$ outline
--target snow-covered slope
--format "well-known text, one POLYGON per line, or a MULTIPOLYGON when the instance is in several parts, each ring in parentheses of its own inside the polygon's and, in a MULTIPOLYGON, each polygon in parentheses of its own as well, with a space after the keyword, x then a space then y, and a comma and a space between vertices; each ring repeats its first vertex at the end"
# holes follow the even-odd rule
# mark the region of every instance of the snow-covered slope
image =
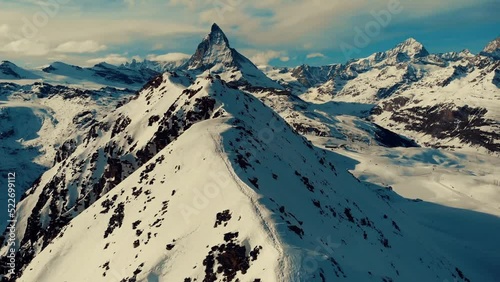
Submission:
POLYGON ((278 67, 271 67, 267 66, 262 69, 268 77, 276 81, 284 87, 294 95, 298 96, 308 92, 309 89, 314 89, 314 91, 323 95, 330 95, 333 86, 329 82, 334 76, 340 65, 319 66, 321 67, 302 65, 294 68, 278 67))
MULTIPOLYGON (((377 146, 367 146, 359 143, 355 145, 351 144, 345 149, 341 148, 333 149, 339 153, 355 159, 359 162, 353 172, 358 178, 384 186, 389 186, 396 192, 404 197, 414 199, 418 198, 427 201, 453 207, 477 211, 494 215, 500 216, 500 184, 497 178, 500 173, 500 161, 498 157, 474 153, 457 153, 440 149, 424 148, 385 148, 377 146)), ((324 140, 316 140, 315 144, 319 144, 324 140)))
POLYGON ((39 76, 29 71, 19 67, 13 63, 8 61, 2 61, 0 64, 0 80, 10 80, 31 79, 35 79, 40 78, 39 76))
POLYGON ((500 126, 498 122, 500 118, 500 90, 493 82, 500 65, 500 61, 490 61, 484 58, 479 58, 471 66, 458 65, 441 73, 436 73, 435 77, 425 77, 411 85, 395 92, 393 96, 379 102, 377 107, 374 111, 373 119, 380 124, 397 132, 414 138, 424 145, 432 147, 440 147, 492 153, 497 155, 500 151, 500 126), (427 85, 438 83, 434 90, 427 85))

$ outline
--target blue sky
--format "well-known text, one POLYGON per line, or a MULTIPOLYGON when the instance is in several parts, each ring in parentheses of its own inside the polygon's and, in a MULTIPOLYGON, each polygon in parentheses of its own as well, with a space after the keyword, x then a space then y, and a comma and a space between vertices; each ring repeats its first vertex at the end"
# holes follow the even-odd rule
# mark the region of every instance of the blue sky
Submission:
POLYGON ((230 0, 117 0, 100 1, 95 0, 0 0, 0 60, 10 60, 22 66, 40 66, 57 60, 80 65, 91 65, 101 61, 117 64, 133 59, 156 58, 179 58, 193 53, 197 45, 209 30, 212 23, 217 22, 226 33, 232 46, 258 64, 293 66, 305 63, 315 65, 345 62, 354 57, 364 57, 378 51, 383 51, 410 37, 417 39, 431 52, 459 51, 466 48, 475 53, 479 52, 487 43, 500 35, 500 0, 350 0, 262 0, 258 1, 230 0))

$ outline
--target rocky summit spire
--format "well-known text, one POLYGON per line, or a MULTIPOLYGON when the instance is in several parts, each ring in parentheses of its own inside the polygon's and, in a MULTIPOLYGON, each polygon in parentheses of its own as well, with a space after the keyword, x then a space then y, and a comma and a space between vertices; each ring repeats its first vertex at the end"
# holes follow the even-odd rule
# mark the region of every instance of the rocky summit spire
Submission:
POLYGON ((225 81, 231 81, 240 85, 250 85, 258 87, 281 89, 283 87, 269 78, 260 70, 247 58, 234 49, 230 47, 229 41, 224 33, 218 25, 214 23, 209 34, 201 42, 193 55, 180 69, 186 70, 201 71, 211 70, 210 72, 218 74, 224 77, 225 81))
POLYGON ((225 45, 228 47, 230 47, 229 42, 226 36, 220 27, 215 23, 214 23, 211 28, 211 31, 209 35, 208 36, 209 39, 212 44, 225 45))
POLYGON ((208 69, 218 64, 226 66, 232 65, 234 63, 235 51, 231 49, 228 39, 220 27, 215 22, 211 28, 211 32, 207 35, 199 45, 194 54, 185 65, 187 69, 208 69))

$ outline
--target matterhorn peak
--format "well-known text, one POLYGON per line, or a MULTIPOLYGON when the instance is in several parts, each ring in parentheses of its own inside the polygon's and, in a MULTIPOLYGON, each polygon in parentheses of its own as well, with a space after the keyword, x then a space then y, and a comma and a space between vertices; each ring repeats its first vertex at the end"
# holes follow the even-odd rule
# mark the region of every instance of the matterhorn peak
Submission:
POLYGON ((188 61, 185 66, 189 69, 209 69, 219 64, 222 64, 226 66, 234 64, 234 51, 230 47, 228 39, 220 27, 214 23, 211 28, 211 32, 207 35, 199 45, 193 56, 188 61))
POLYGON ((226 36, 220 27, 215 23, 214 23, 211 28, 211 32, 209 33, 205 39, 208 40, 210 44, 223 45, 227 45, 225 46, 230 47, 229 42, 226 36))
POLYGON ((250 83, 254 86, 269 88, 282 88, 282 86, 270 79, 261 71, 247 58, 234 49, 230 47, 229 41, 220 27, 214 22, 209 33, 201 42, 195 52, 187 62, 180 67, 179 69, 199 71, 203 71, 210 70, 211 73, 215 73, 220 75, 227 81, 236 81, 241 85, 250 83))

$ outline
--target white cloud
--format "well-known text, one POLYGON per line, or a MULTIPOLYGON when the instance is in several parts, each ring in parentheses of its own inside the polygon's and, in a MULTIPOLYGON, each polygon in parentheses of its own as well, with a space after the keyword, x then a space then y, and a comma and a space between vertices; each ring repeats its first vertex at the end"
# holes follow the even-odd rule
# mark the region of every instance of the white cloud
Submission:
POLYGON ((268 0, 254 1, 173 0, 169 3, 179 6, 188 7, 178 14, 193 17, 203 24, 209 24, 215 21, 224 27, 234 27, 234 32, 241 38, 255 46, 260 45, 266 45, 266 48, 280 48, 280 46, 292 44, 302 46, 306 49, 311 46, 310 42, 315 42, 315 46, 332 48, 335 42, 352 38, 352 29, 356 26, 363 26, 374 19, 370 12, 386 11, 394 2, 402 7, 402 12, 390 16, 391 23, 397 24, 412 19, 443 13, 447 13, 470 6, 479 5, 492 0, 443 0, 439 1, 431 0, 412 1, 408 0, 373 1, 367 0, 348 1, 334 0, 268 0), (255 15, 255 10, 264 11, 267 16, 255 15))
POLYGON ((1 25, 0 26, 0 39, 4 38, 8 38, 9 36, 10 29, 8 25, 4 24, 3 24, 1 25))
POLYGON ((327 57, 324 54, 320 53, 311 53, 306 56, 308 59, 315 58, 322 58, 327 57))
POLYGON ((94 65, 99 63, 104 62, 115 65, 119 65, 125 63, 129 61, 129 58, 123 56, 118 54, 111 54, 105 57, 96 58, 88 60, 87 61, 88 64, 94 65))
POLYGON ((168 54, 160 55, 148 55, 147 58, 149 60, 155 61, 170 62, 177 61, 190 58, 192 56, 184 53, 166 53, 168 54))
POLYGON ((18 55, 35 56, 42 56, 48 54, 49 50, 48 45, 42 42, 24 38, 8 43, 2 47, 0 45, 0 52, 11 53, 18 55))
POLYGON ((256 50, 250 49, 252 50, 242 50, 243 53, 247 55, 252 62, 256 65, 268 65, 271 60, 275 59, 280 58, 281 61, 285 61, 289 60, 289 59, 283 51, 278 51, 270 50, 261 52, 256 50))
MULTIPOLYGON (((85 41, 90 38, 102 44, 111 45, 128 43, 145 39, 160 39, 164 42, 168 41, 168 37, 180 35, 201 34, 207 31, 207 26, 200 27, 192 22, 187 22, 181 18, 174 18, 166 17, 160 18, 145 16, 150 12, 155 12, 141 6, 140 10, 131 15, 128 8, 121 11, 113 11, 113 15, 106 13, 93 13, 85 17, 76 17, 72 16, 75 12, 61 13, 56 17, 51 18, 49 23, 42 27, 37 28, 36 36, 39 38, 44 38, 51 42, 85 41)), ((0 11, 0 18, 12 28, 11 33, 23 36, 23 31, 28 25, 23 23, 22 19, 25 18, 31 19, 32 15, 27 11, 20 9, 2 9, 0 11)), ((170 43, 164 43, 170 47, 170 43)))
POLYGON ((141 57, 137 55, 134 56, 133 55, 131 59, 134 60, 138 61, 142 61, 142 57, 141 57))
POLYGON ((99 44, 98 42, 91 40, 87 40, 85 41, 69 41, 59 45, 55 49, 56 52, 65 53, 76 53, 80 54, 87 53, 95 53, 99 51, 102 51, 107 49, 106 45, 99 44))
POLYGON ((165 45, 163 43, 159 42, 156 43, 155 42, 152 48, 152 50, 161 50, 165 48, 165 45))

